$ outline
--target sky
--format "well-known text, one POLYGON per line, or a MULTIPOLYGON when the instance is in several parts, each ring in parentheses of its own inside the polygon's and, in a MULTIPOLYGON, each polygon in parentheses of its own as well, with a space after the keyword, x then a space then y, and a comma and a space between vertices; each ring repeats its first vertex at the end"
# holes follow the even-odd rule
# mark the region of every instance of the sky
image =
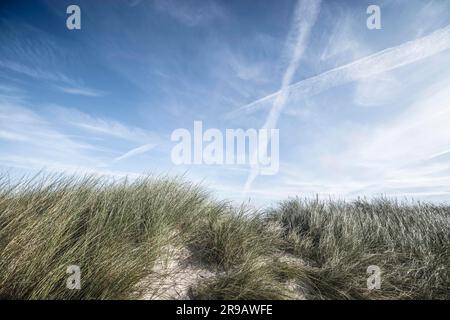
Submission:
POLYGON ((55 1, 3 0, 0 6, 0 170, 14 177, 41 171, 137 178, 142 175, 181 175, 208 188, 217 198, 266 204, 296 196, 304 197, 315 196, 348 199, 381 195, 447 203, 450 195, 450 2, 442 0, 298 0, 223 1, 209 0, 143 0, 103 1, 87 0, 55 1), (193 133, 194 121, 202 121, 204 129, 279 129, 279 171, 272 175, 258 175, 258 168, 250 164, 175 164, 170 155, 176 143, 170 137, 180 127, 193 133), (69 30, 66 26, 67 6, 77 4, 81 11, 81 30, 69 30), (381 12, 381 29, 368 29, 368 5, 379 5, 381 12))

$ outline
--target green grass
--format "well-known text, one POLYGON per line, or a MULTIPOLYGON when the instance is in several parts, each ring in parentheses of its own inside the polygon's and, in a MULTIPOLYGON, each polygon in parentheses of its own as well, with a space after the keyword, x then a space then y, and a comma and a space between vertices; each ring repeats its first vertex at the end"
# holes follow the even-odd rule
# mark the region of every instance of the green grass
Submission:
POLYGON ((349 203, 342 202, 304 201, 296 199, 281 203, 279 207, 269 212, 269 217, 283 225, 284 239, 290 244, 286 248, 293 254, 311 262, 304 272, 311 286, 311 295, 315 298, 339 299, 356 298, 373 298, 448 299, 450 295, 450 207, 420 203, 414 204, 385 199, 377 199, 372 201, 360 200, 349 203), (367 267, 371 265, 379 266, 381 273, 381 290, 367 290, 367 267))
POLYGON ((84 178, 40 177, 41 181, 22 183, 12 188, 4 185, 0 194, 0 298, 58 298, 113 299, 126 298, 133 292, 137 283, 148 273, 164 245, 182 240, 174 236, 174 230, 188 230, 200 215, 206 215, 218 205, 211 202, 203 191, 189 184, 166 179, 144 179, 133 182, 109 183, 102 179, 84 178), (82 290, 67 290, 65 285, 67 277, 66 270, 68 265, 80 265, 82 272, 82 290))
POLYGON ((193 185, 182 178, 148 177, 133 181, 112 181, 105 178, 50 176, 39 176, 13 184, 4 176, 0 181, 0 299, 132 299, 142 296, 142 280, 153 273, 152 269, 169 245, 187 248, 195 261, 216 274, 192 287, 193 298, 202 299, 290 299, 299 297, 287 284, 294 284, 303 291, 301 295, 311 299, 450 299, 450 207, 422 203, 412 204, 383 199, 369 201, 361 200, 348 203, 316 200, 288 200, 265 212, 257 212, 247 207, 236 207, 213 198, 199 186, 193 185), (70 265, 79 265, 82 273, 81 291, 66 289, 66 268, 70 265), (367 290, 368 265, 378 265, 382 272, 380 290, 367 290))

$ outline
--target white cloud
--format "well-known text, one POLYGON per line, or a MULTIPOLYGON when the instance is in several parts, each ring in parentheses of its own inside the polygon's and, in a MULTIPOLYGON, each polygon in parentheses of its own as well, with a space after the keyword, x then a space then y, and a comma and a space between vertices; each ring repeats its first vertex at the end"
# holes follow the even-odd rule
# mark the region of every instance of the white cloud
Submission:
POLYGON ((155 145, 153 144, 147 144, 133 149, 118 157, 113 160, 116 161, 120 161, 131 158, 132 157, 143 154, 149 151, 155 147, 155 145))
MULTIPOLYGON (((51 118, 48 113, 43 112, 37 113, 24 105, 6 101, 0 101, 0 139, 3 143, 0 153, 0 165, 37 170, 44 169, 52 171, 71 173, 91 173, 123 176, 125 172, 113 170, 104 170, 110 165, 114 158, 109 158, 109 154, 117 154, 117 144, 111 140, 107 141, 99 140, 95 135, 87 137, 97 142, 94 144, 83 142, 88 139, 78 135, 67 134, 68 130, 67 123, 75 118, 81 121, 85 116, 94 132, 110 134, 116 137, 133 141, 148 141, 152 136, 145 131, 127 127, 120 123, 96 119, 87 115, 59 107, 59 118, 51 118), (114 148, 102 146, 104 142, 109 142, 108 146, 114 148), (65 109, 67 118, 62 117, 65 109)), ((118 161, 149 151, 154 144, 134 149, 123 155, 115 158, 118 161)), ((132 174, 136 173, 126 172, 132 174)))
POLYGON ((374 161, 388 163, 409 163, 415 161, 424 160, 449 148, 450 144, 450 131, 448 128, 448 122, 450 118, 450 81, 447 80, 431 86, 413 105, 405 110, 394 122, 381 126, 375 130, 370 138, 369 143, 359 151, 361 157, 369 161, 374 161))
POLYGON ((110 170, 106 169, 101 166, 88 166, 80 164, 67 162, 68 161, 56 161, 52 159, 33 156, 34 157, 22 157, 11 155, 0 155, 0 164, 5 167, 10 167, 32 170, 41 173, 52 173, 56 172, 65 174, 80 175, 92 175, 116 178, 127 178, 136 179, 144 176, 145 175, 131 171, 110 170))
POLYGON ((112 136, 118 138, 138 143, 147 143, 151 142, 155 143, 160 140, 159 136, 155 133, 133 126, 128 126, 120 122, 111 119, 94 117, 80 111, 74 109, 70 109, 62 107, 53 106, 51 109, 59 118, 68 123, 84 130, 99 134, 112 136))
POLYGON ((0 139, 6 140, 4 146, 3 144, 1 155, 15 156, 15 159, 22 158, 30 160, 35 157, 46 158, 53 161, 58 161, 70 163, 76 163, 95 166, 99 165, 103 162, 97 158, 92 156, 89 152, 94 152, 99 149, 93 145, 75 140, 70 138, 56 128, 44 118, 25 106, 13 103, 0 102, 0 125, 2 129, 0 133, 0 139))
POLYGON ((361 42, 355 30, 357 30, 359 21, 355 20, 353 12, 338 8, 332 6, 329 13, 329 19, 332 23, 328 38, 324 47, 321 51, 319 59, 323 62, 332 62, 334 67, 339 62, 351 61, 361 57, 367 50, 364 46, 364 42, 361 42))
MULTIPOLYGON (((407 196, 422 198, 438 198, 450 193, 450 159, 449 155, 450 141, 450 130, 448 130, 448 119, 450 119, 450 82, 447 78, 432 85, 420 95, 418 99, 398 114, 381 122, 369 122, 364 127, 348 124, 345 130, 339 133, 347 139, 338 150, 329 150, 328 145, 318 141, 313 142, 321 147, 313 167, 304 167, 300 164, 281 165, 280 188, 288 194, 321 194, 345 197, 367 196, 383 194, 400 197, 407 196)), ((336 144, 340 138, 337 132, 333 131, 322 138, 331 145, 336 144)))
POLYGON ((248 61, 241 56, 236 54, 231 54, 231 53, 227 55, 226 59, 230 66, 237 76, 239 78, 246 81, 250 80, 255 82, 268 81, 264 76, 265 69, 265 65, 261 63, 257 63, 248 61))
POLYGON ((386 73, 381 75, 377 75, 357 81, 354 97, 354 102, 358 105, 368 107, 383 105, 390 103, 394 104, 396 99, 401 94, 403 94, 402 89, 404 89, 401 81, 396 76, 391 73, 386 73))
POLYGON ((105 92, 98 90, 90 88, 84 87, 75 87, 57 86, 58 89, 65 93, 71 94, 74 95, 78 95, 92 97, 100 97, 105 95, 105 92))
POLYGON ((68 77, 59 72, 50 72, 39 68, 35 66, 31 67, 25 64, 19 63, 14 61, 4 60, 0 60, 0 67, 5 68, 18 73, 37 79, 41 79, 55 81, 68 81, 68 77))
POLYGON ((9 131, 4 130, 0 130, 0 139, 8 140, 13 141, 28 141, 29 139, 27 136, 17 133, 9 131))

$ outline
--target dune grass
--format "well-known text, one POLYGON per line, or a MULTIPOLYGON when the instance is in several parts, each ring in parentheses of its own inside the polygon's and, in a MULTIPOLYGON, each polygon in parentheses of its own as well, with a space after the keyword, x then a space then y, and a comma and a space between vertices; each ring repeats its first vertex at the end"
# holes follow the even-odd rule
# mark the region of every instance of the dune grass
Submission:
POLYGON ((189 184, 172 180, 148 178, 131 182, 112 183, 98 178, 39 177, 39 181, 23 182, 13 187, 3 185, 0 198, 0 298, 51 298, 118 299, 129 297, 138 282, 147 275, 164 245, 181 240, 173 233, 178 230, 188 230, 200 215, 208 215, 217 205, 209 201, 207 195, 198 188, 189 184), (66 270, 68 265, 79 265, 82 271, 82 290, 68 290, 66 286, 66 270))
POLYGON ((270 212, 268 216, 282 225, 284 232, 283 237, 289 245, 285 247, 290 252, 310 262, 302 273, 308 280, 310 296, 314 298, 339 299, 365 298, 402 299, 448 299, 450 295, 450 207, 420 203, 412 204, 381 198, 370 201, 360 200, 349 203, 333 201, 307 200, 296 199, 283 202, 280 206, 270 212), (381 274, 381 290, 367 290, 367 268, 372 265, 379 267, 381 274))
POLYGON ((409 204, 383 199, 368 201, 340 202, 292 199, 284 202, 266 212, 259 212, 247 207, 238 207, 213 199, 204 189, 181 178, 161 178, 149 177, 131 181, 112 181, 105 178, 52 176, 40 176, 13 184, 5 178, 0 179, 0 299, 126 299, 139 298, 145 289, 140 286, 143 279, 152 274, 154 264, 163 256, 167 245, 187 248, 197 262, 214 272, 215 276, 198 283, 192 288, 192 297, 199 299, 292 299, 303 297, 314 299, 379 299, 402 298, 448 299, 450 283, 450 211, 448 207, 429 204, 409 204), (80 291, 66 289, 68 265, 80 265, 82 283, 80 291), (367 290, 368 265, 377 265, 382 271, 381 290, 367 290))

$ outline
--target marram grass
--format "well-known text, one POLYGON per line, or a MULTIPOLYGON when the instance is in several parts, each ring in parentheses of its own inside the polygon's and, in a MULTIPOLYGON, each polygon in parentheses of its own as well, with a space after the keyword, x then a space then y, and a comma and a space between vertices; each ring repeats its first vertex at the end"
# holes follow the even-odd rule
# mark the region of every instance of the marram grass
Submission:
POLYGON ((40 176, 13 184, 4 177, 0 182, 0 299, 139 299, 148 288, 142 287, 142 280, 151 275, 155 264, 169 245, 187 248, 195 261, 213 272, 213 276, 198 282, 191 290, 191 298, 203 299, 450 299, 450 207, 421 203, 404 203, 389 199, 363 200, 348 202, 290 199, 265 212, 256 212, 250 208, 232 206, 214 199, 202 188, 179 178, 144 178, 132 181, 113 182, 105 178, 50 176, 40 176), (78 265, 82 271, 81 290, 68 290, 66 268, 70 265, 78 265), (371 264, 381 269, 381 286, 379 290, 367 290, 367 268, 371 264))

